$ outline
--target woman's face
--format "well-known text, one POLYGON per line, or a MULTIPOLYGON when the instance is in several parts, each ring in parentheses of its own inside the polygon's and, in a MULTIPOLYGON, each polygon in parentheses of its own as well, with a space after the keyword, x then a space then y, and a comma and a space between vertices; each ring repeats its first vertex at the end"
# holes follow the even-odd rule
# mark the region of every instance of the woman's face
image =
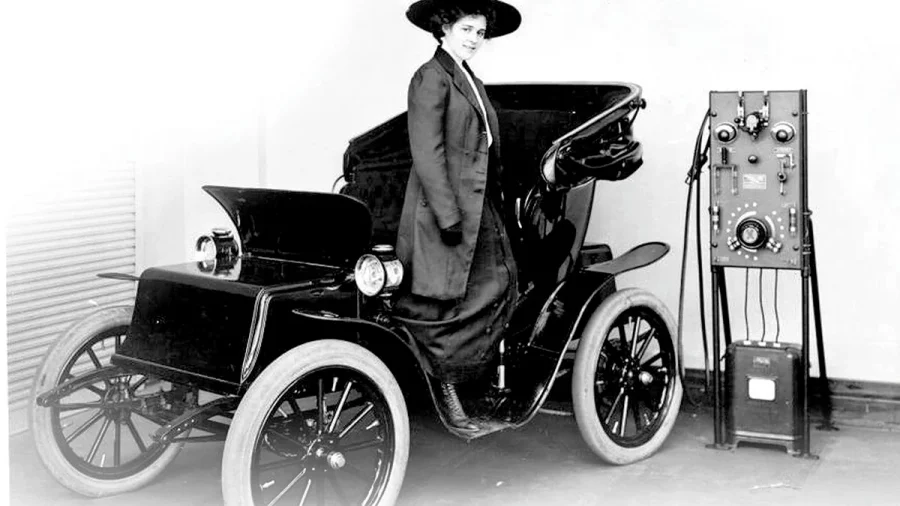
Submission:
POLYGON ((482 15, 469 15, 461 18, 451 26, 446 24, 443 28, 445 35, 443 39, 442 47, 449 53, 457 59, 461 61, 465 61, 473 57, 483 43, 486 31, 486 18, 482 15))

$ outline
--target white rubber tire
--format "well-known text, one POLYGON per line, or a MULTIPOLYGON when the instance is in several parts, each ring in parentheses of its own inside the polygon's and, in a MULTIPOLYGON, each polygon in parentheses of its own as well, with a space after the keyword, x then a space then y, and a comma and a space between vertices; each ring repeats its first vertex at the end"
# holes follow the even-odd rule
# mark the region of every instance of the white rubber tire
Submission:
POLYGON ((258 437, 273 405, 291 385, 307 374, 322 367, 335 366, 351 369, 367 376, 378 387, 388 404, 388 409, 393 420, 395 445, 391 473, 377 506, 391 506, 396 502, 405 474, 408 459, 410 430, 408 413, 403 394, 394 376, 383 362, 371 352, 356 344, 337 340, 320 340, 298 346, 285 353, 263 370, 247 391, 234 415, 225 443, 222 467, 222 492, 225 506, 253 506, 253 488, 250 466, 258 437))
POLYGON ((141 488, 157 477, 177 455, 183 444, 171 444, 150 464, 134 474, 120 479, 100 479, 83 474, 66 459, 57 443, 54 433, 51 409, 37 405, 36 396, 58 384, 64 367, 83 346, 99 334, 112 328, 131 325, 133 307, 108 307, 95 312, 75 324, 51 346, 39 370, 32 388, 29 421, 34 444, 44 466, 62 485, 80 494, 91 497, 100 497, 124 493, 141 488))
MULTIPOLYGON (((657 314, 667 327, 669 339, 674 339, 676 329, 673 318, 663 303, 649 292, 634 288, 617 291, 601 303, 591 316, 583 330, 576 354, 572 384, 573 406, 578 427, 584 440, 594 453, 605 462, 616 465, 630 464, 646 458, 658 451, 672 430, 679 411, 683 393, 683 389, 678 372, 679 364, 675 363, 674 382, 671 398, 663 419, 655 434, 643 445, 636 447, 623 447, 608 436, 598 416, 594 392, 596 370, 604 342, 617 318, 629 308, 640 306, 648 308, 657 314)), ((675 361, 679 354, 675 351, 675 361)))

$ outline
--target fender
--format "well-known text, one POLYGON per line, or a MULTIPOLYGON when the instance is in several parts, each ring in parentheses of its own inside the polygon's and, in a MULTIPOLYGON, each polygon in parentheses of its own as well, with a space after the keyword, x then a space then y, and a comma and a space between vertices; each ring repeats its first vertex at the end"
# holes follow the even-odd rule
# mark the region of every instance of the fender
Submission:
POLYGON ((650 242, 638 246, 613 259, 589 265, 560 284, 547 301, 530 337, 515 361, 521 360, 521 372, 514 381, 536 384, 534 388, 525 388, 523 393, 532 395, 530 402, 521 398, 514 405, 528 408, 518 413, 512 412, 507 415, 516 420, 515 425, 520 426, 531 420, 546 399, 558 375, 564 357, 572 342, 579 334, 591 314, 607 297, 616 291, 615 279, 617 275, 655 263, 670 251, 669 245, 659 242, 650 242))
POLYGON ((387 322, 340 316, 330 312, 302 309, 293 309, 292 314, 305 321, 300 324, 305 327, 310 323, 326 328, 334 328, 334 333, 330 333, 329 337, 355 342, 376 355, 386 364, 399 382, 405 376, 411 373, 415 376, 419 385, 427 385, 427 376, 424 365, 425 358, 421 354, 412 336, 402 330, 396 331, 382 324, 387 322), (404 348, 406 352, 399 351, 404 348))
POLYGON ((563 351, 583 323, 586 317, 609 295, 615 291, 615 277, 620 274, 652 264, 666 255, 670 249, 669 245, 659 242, 649 242, 638 246, 613 259, 589 265, 559 285, 542 308, 540 317, 528 342, 529 347, 536 347, 553 354, 563 351))
POLYGON ((635 247, 624 254, 607 261, 601 262, 587 266, 585 270, 592 272, 604 273, 615 276, 634 269, 641 268, 654 263, 665 256, 669 252, 670 248, 668 244, 660 242, 648 242, 635 247))

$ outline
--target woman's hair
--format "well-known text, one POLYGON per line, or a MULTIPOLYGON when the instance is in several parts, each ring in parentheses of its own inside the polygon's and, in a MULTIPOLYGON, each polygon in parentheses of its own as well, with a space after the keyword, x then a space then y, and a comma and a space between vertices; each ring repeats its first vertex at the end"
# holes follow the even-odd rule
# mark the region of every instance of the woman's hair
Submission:
POLYGON ((447 5, 439 7, 431 17, 431 32, 434 38, 440 43, 442 38, 445 34, 443 30, 443 25, 449 25, 451 26, 464 17, 469 16, 483 15, 486 20, 486 30, 485 39, 491 38, 491 29, 495 20, 495 14, 494 10, 489 3, 483 0, 458 0, 447 5))

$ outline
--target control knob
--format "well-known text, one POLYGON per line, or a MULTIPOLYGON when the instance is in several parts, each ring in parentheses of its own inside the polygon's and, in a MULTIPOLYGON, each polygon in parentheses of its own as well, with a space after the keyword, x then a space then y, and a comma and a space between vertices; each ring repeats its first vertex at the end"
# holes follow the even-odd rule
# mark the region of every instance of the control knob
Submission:
POLYGON ((770 236, 768 228, 764 222, 757 218, 747 218, 739 223, 736 229, 736 238, 738 243, 743 247, 747 249, 754 250, 758 249, 767 243, 770 236))
POLYGON ((730 123, 722 123, 715 128, 714 133, 715 137, 721 142, 726 143, 730 142, 736 138, 737 134, 737 130, 736 126, 730 123))
POLYGON ((777 124, 772 128, 771 132, 773 137, 776 141, 781 143, 785 143, 789 142, 794 139, 795 135, 795 130, 793 126, 788 123, 783 122, 777 124))

